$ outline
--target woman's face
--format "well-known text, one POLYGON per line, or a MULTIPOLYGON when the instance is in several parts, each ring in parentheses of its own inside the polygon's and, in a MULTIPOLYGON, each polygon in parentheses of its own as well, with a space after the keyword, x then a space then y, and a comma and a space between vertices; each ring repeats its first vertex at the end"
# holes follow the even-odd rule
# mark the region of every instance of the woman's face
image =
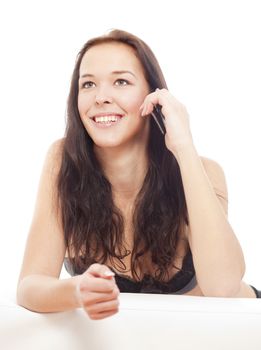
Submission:
POLYGON ((119 43, 104 43, 90 48, 84 55, 80 66, 79 79, 78 107, 81 119, 88 133, 97 147, 114 147, 137 143, 146 143, 149 131, 149 118, 142 118, 139 109, 144 99, 149 92, 149 87, 144 75, 141 63, 135 55, 133 49, 127 45, 119 43))

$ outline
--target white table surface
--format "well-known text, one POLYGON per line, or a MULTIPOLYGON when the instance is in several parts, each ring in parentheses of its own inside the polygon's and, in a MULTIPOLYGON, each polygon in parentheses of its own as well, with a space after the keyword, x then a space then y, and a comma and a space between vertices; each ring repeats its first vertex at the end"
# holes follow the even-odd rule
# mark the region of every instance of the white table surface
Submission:
POLYGON ((261 350, 261 301, 257 299, 212 298, 168 295, 137 294, 125 293, 120 295, 120 310, 117 315, 103 320, 96 321, 90 320, 82 309, 78 309, 68 312, 44 314, 34 313, 16 305, 12 299, 4 298, 0 299, 0 349, 7 350, 50 350, 54 349, 71 350, 135 350, 140 349, 159 350, 163 349, 188 350, 198 349, 203 350, 261 350))

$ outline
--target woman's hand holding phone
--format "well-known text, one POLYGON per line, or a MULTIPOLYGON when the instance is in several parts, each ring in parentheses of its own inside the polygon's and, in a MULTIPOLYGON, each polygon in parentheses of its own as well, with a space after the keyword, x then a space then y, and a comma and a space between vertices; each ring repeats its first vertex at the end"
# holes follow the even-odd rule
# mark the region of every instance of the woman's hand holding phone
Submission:
POLYGON ((189 116, 185 106, 181 103, 166 89, 156 89, 156 91, 151 93, 147 95, 141 107, 140 108, 142 116, 147 116, 153 113, 154 115, 154 109, 157 105, 161 106, 161 113, 163 117, 163 123, 166 131, 165 136, 165 140, 167 148, 175 155, 182 149, 191 145, 193 145, 193 142, 189 124, 189 116))

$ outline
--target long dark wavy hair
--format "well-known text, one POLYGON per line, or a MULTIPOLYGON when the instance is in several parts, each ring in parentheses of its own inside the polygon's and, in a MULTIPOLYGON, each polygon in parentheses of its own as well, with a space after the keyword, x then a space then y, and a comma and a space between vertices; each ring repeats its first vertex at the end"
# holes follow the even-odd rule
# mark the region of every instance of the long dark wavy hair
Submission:
POLYGON ((89 40, 78 54, 72 78, 67 108, 67 125, 63 144, 61 164, 57 180, 58 203, 60 208, 65 241, 68 253, 68 257, 74 268, 75 273, 83 273, 91 263, 97 262, 110 264, 119 271, 127 270, 122 258, 131 253, 131 271, 134 278, 138 280, 139 276, 138 270, 143 271, 142 260, 143 254, 148 253, 155 268, 155 278, 160 281, 165 279, 177 253, 177 245, 184 229, 188 222, 185 198, 179 166, 174 156, 166 147, 164 138, 154 120, 150 118, 150 129, 148 145, 148 152, 149 166, 143 184, 135 200, 132 222, 134 235, 134 244, 131 252, 124 246, 124 231, 125 223, 122 211, 114 204, 111 185, 106 177, 93 149, 93 142, 86 130, 81 120, 77 106, 79 69, 83 57, 87 50, 96 45, 113 42, 123 43, 132 47, 142 66, 151 92, 158 88, 168 88, 157 60, 148 45, 137 37, 127 32, 119 30, 112 30, 108 34, 89 40))

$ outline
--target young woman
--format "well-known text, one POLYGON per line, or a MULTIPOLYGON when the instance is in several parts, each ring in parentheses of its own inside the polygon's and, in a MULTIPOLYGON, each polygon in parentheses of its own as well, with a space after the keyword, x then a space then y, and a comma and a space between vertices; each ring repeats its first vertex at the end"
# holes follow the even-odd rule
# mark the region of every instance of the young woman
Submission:
POLYGON ((68 103, 68 116, 65 137, 52 145, 47 155, 40 182, 35 211, 29 235, 18 285, 17 298, 19 304, 29 309, 40 312, 54 312, 83 307, 91 319, 102 319, 118 312, 118 292, 164 293, 224 297, 258 297, 259 292, 242 281, 245 269, 244 259, 241 247, 227 219, 227 191, 223 171, 216 162, 199 156, 193 142, 186 108, 169 92, 158 62, 150 49, 142 40, 124 31, 114 30, 108 34, 88 41, 79 53, 73 74, 68 103), (66 279, 58 279, 63 263, 73 277, 66 279))

